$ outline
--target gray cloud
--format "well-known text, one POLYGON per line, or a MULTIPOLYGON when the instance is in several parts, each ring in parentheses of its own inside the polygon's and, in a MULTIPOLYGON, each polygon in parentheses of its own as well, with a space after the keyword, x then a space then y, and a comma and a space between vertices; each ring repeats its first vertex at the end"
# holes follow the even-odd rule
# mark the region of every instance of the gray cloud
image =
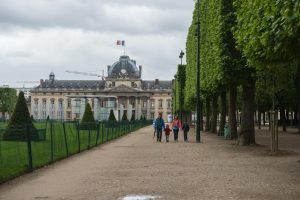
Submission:
POLYGON ((91 0, 87 1, 79 0, 29 0, 25 1, 11 0, 0 0, 0 68, 1 72, 0 85, 7 84, 13 85, 18 80, 37 80, 47 77, 50 71, 54 71, 58 79, 95 79, 91 77, 65 73, 65 70, 90 71, 100 70, 116 61, 123 52, 122 48, 115 44, 116 40, 121 39, 126 40, 126 53, 139 64, 143 65, 143 79, 152 79, 156 78, 171 79, 176 71, 176 66, 179 61, 178 56, 180 49, 184 50, 187 31, 191 18, 194 1, 170 0, 91 0))

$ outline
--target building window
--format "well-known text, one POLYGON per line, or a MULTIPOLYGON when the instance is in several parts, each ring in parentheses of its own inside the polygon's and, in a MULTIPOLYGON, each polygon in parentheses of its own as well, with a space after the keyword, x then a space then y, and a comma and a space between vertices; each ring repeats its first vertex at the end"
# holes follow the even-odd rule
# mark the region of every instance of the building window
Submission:
POLYGON ((171 100, 168 100, 168 108, 171 108, 171 100))
POLYGON ((71 111, 68 111, 67 114, 67 118, 70 119, 71 117, 71 111))
POLYGON ((34 102, 35 106, 38 106, 38 99, 35 99, 34 102))
POLYGON ((151 108, 154 108, 155 106, 155 100, 151 100, 151 108))
POLYGON ((63 105, 63 101, 61 99, 59 102, 59 109, 62 109, 63 105))
POLYGON ((163 108, 163 100, 161 98, 159 101, 159 108, 163 108))
POLYGON ((115 82, 112 82, 112 87, 115 87, 115 82))
POLYGON ((146 108, 147 106, 147 102, 145 101, 143 101, 143 108, 146 108))
POLYGON ((47 102, 44 98, 43 100, 43 102, 42 107, 44 111, 46 108, 47 102))
POLYGON ((71 99, 68 99, 67 104, 67 108, 71 108, 71 99))
POLYGON ((154 119, 156 117, 154 115, 156 114, 153 112, 151 112, 151 119, 154 119))
POLYGON ((94 99, 91 99, 92 104, 92 108, 94 108, 94 99))

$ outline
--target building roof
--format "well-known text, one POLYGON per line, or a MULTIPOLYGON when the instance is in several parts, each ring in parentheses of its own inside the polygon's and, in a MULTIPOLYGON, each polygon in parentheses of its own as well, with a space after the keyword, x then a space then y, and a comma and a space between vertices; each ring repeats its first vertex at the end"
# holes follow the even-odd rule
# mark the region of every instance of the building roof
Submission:
POLYGON ((136 61, 133 60, 129 58, 130 57, 125 55, 120 57, 119 61, 115 62, 112 66, 108 66, 108 78, 130 78, 140 78, 141 76, 140 70, 138 69, 136 65, 136 61))
POLYGON ((47 88, 56 89, 54 88, 62 89, 66 88, 67 89, 78 89, 82 88, 91 89, 104 89, 105 85, 105 82, 102 80, 55 80, 53 81, 49 80, 45 80, 45 81, 35 88, 36 89, 43 89, 47 88))
POLYGON ((143 90, 148 89, 172 89, 172 81, 165 80, 161 80, 155 79, 157 80, 148 80, 142 81, 142 88, 143 90))

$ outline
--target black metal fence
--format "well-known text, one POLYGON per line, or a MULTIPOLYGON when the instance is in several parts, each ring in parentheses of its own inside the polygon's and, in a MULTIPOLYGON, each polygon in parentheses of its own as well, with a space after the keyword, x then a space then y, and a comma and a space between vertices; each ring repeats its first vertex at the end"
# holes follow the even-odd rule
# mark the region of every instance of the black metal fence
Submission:
POLYGON ((104 121, 91 124, 80 124, 76 121, 72 122, 56 122, 52 121, 35 123, 35 128, 30 127, 16 128, 8 131, 15 133, 8 137, 4 135, 7 134, 7 130, 4 124, 0 124, 0 182, 3 182, 26 172, 29 172, 35 169, 80 152, 91 148, 122 136, 145 126, 152 124, 152 121, 148 120, 137 120, 133 122, 112 122, 104 121))

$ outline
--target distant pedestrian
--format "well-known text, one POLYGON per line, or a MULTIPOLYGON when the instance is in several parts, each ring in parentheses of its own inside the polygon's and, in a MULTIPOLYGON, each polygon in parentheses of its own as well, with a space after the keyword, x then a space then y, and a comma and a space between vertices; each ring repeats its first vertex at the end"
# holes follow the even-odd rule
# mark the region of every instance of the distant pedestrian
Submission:
POLYGON ((161 142, 162 136, 162 131, 165 127, 165 124, 163 118, 162 120, 162 115, 163 114, 159 113, 158 118, 156 118, 154 125, 155 131, 157 135, 157 142, 161 142))
POLYGON ((165 130, 164 128, 166 139, 167 144, 169 141, 169 137, 171 130, 169 127, 169 126, 167 123, 165 130))
POLYGON ((184 141, 187 142, 188 142, 188 133, 190 129, 189 124, 186 122, 185 121, 182 127, 182 128, 184 135, 184 141))
POLYGON ((178 120, 178 116, 176 116, 172 123, 172 128, 174 135, 174 142, 178 142, 178 134, 179 130, 183 127, 181 127, 181 123, 179 119, 178 120))

